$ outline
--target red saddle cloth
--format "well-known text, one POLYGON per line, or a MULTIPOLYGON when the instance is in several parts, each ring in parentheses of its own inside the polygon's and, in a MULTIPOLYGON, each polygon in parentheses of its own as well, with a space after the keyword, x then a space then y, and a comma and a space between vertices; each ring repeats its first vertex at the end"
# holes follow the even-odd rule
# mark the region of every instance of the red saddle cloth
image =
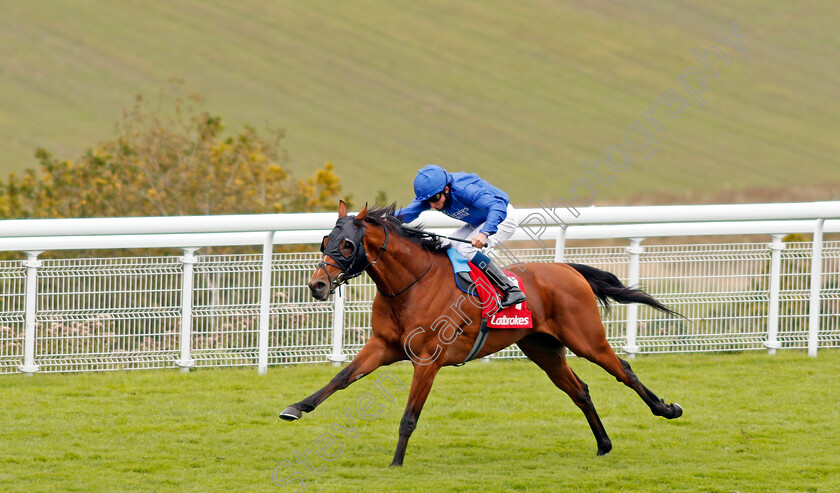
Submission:
MULTIPOLYGON (((486 274, 471 263, 469 263, 471 277, 476 287, 482 307, 482 318, 488 318, 487 327, 499 329, 514 329, 531 328, 533 324, 532 314, 527 308, 527 301, 522 303, 510 306, 500 311, 500 303, 503 293, 487 278, 486 274)), ((506 276, 514 280, 524 293, 524 286, 520 277, 510 271, 503 271, 506 276)))

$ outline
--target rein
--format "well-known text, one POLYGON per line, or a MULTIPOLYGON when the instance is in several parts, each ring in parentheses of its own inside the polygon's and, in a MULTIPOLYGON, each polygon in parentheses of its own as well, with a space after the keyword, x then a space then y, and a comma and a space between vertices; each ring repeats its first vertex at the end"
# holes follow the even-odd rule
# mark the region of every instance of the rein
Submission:
POLYGON ((434 259, 428 251, 427 251, 430 261, 429 265, 425 271, 418 277, 407 286, 401 290, 397 292, 393 293, 384 293, 377 285, 377 291, 384 296, 393 298, 406 291, 423 278, 431 269, 434 263, 434 259))
POLYGON ((401 225, 401 228, 406 231, 423 236, 426 236, 436 241, 436 240, 441 238, 464 243, 471 243, 471 241, 466 239, 452 237, 443 235, 439 235, 428 231, 403 225, 401 225))

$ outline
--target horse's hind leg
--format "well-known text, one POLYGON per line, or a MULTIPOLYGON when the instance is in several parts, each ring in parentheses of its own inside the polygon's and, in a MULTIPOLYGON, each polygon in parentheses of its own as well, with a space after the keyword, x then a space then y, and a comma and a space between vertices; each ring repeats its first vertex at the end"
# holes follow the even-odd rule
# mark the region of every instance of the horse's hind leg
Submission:
POLYGON ((543 334, 534 334, 520 340, 517 344, 526 356, 533 361, 544 370, 554 384, 569 395, 572 400, 583 412, 595 436, 598 448, 598 455, 605 455, 611 450, 612 444, 594 407, 588 391, 588 387, 571 369, 566 360, 564 347, 558 340, 551 336, 543 334))
POLYGON ((622 366, 625 380, 618 376, 616 378, 632 388, 639 394, 655 415, 664 417, 668 419, 674 419, 679 417, 683 414, 683 410, 679 404, 675 403, 667 404, 644 385, 640 381, 631 368, 628 362, 619 358, 614 355, 618 360, 622 366))
POLYGON ((654 415, 661 416, 670 419, 679 418, 683 413, 682 408, 677 403, 667 404, 644 385, 640 381, 627 362, 618 358, 606 339, 605 332, 596 308, 593 316, 584 321, 577 321, 564 327, 562 340, 570 350, 579 356, 589 360, 603 368, 618 380, 634 390, 649 407, 654 415))

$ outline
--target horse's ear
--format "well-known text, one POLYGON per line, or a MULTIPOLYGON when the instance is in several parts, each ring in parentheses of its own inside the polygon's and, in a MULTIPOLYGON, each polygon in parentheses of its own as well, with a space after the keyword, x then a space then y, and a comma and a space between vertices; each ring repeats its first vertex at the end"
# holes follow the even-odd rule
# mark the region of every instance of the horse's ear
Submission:
POLYGON ((346 203, 342 200, 341 199, 339 203, 338 210, 339 218, 344 218, 347 214, 347 207, 346 203))
POLYGON ((360 211, 356 217, 357 220, 362 220, 366 217, 368 210, 368 205, 366 201, 365 207, 360 211))

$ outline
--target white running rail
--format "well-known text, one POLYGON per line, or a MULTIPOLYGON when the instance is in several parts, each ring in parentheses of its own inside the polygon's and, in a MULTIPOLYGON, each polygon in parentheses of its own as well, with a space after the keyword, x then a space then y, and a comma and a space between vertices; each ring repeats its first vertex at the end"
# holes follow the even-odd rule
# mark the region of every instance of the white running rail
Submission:
MULTIPOLYGON (((0 261, 0 374, 123 369, 255 365, 262 374, 272 364, 331 361, 337 364, 356 354, 370 333, 370 308, 375 289, 364 275, 328 302, 312 301, 306 283, 320 257, 315 246, 336 222, 336 213, 0 221, 0 252, 21 252, 22 260, 0 261), (108 257, 108 249, 182 248, 182 256, 108 257), (42 259, 45 251, 102 249, 102 258, 42 259), (262 248, 248 255, 214 255, 201 252, 208 247, 249 245, 262 248), (273 253, 273 246, 282 244, 311 244, 311 253, 273 253)), ((800 349, 815 357, 819 348, 840 347, 840 242, 823 240, 825 235, 840 232, 840 202, 774 204, 567 208, 562 204, 519 210, 520 227, 512 241, 496 254, 504 264, 514 261, 561 261, 586 263, 615 272, 628 285, 639 285, 687 316, 691 322, 664 317, 645 306, 617 306, 605 323, 612 347, 628 355, 669 352, 800 349), (679 245, 650 245, 656 237, 733 237, 740 243, 697 241, 679 245), (616 239, 626 247, 566 246, 567 240, 616 239), (782 241, 790 233, 805 234, 807 241, 782 241), (747 233, 767 240, 742 242, 747 233), (528 248, 516 248, 517 240, 529 241, 528 248)), ((424 213, 420 221, 428 228, 446 234, 461 223, 437 213, 424 213)), ((521 357, 517 349, 506 349, 493 357, 521 357)))

